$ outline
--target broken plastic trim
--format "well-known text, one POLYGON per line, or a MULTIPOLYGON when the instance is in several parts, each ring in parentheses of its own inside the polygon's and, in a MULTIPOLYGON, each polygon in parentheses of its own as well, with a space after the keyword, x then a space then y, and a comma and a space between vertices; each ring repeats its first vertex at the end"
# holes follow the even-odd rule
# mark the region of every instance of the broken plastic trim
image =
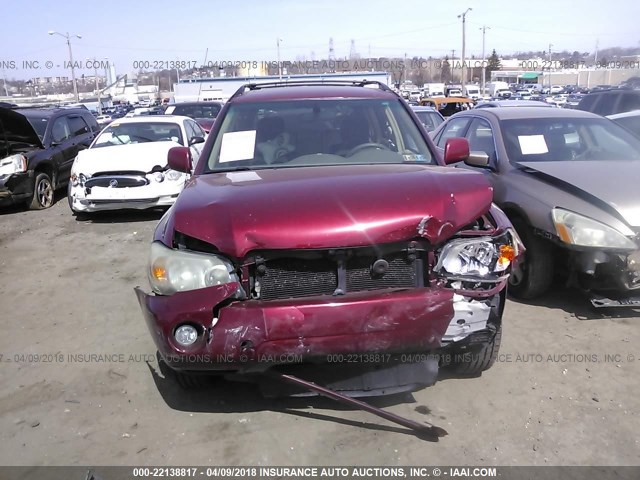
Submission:
POLYGON ((439 427, 429 424, 424 423, 419 423, 373 406, 359 400, 346 396, 334 391, 311 382, 306 381, 292 375, 282 373, 272 370, 268 370, 265 374, 274 378, 312 391, 331 399, 347 405, 354 406, 364 411, 368 412, 392 422, 406 427, 414 431, 427 440, 437 442, 439 438, 448 435, 447 431, 439 427))

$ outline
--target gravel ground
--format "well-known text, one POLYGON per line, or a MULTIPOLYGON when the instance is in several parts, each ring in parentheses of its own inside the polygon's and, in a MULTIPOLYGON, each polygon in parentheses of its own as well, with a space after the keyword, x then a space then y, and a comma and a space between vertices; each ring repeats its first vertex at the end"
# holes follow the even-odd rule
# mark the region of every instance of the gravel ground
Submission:
POLYGON ((640 311, 622 310, 604 313, 591 310, 581 295, 559 288, 537 304, 507 302, 501 354, 495 366, 476 379, 444 378, 434 386, 415 393, 378 400, 374 404, 416 420, 425 420, 446 429, 449 434, 437 443, 423 441, 407 430, 366 413, 344 407, 324 399, 264 400, 253 385, 220 381, 200 391, 183 391, 159 371, 154 347, 133 292, 135 285, 147 286, 145 271, 149 244, 158 213, 105 214, 88 221, 76 221, 62 197, 52 209, 38 212, 9 207, 0 211, 0 300, 4 332, 0 339, 0 464, 5 465, 436 465, 640 465, 640 311), (89 354, 112 355, 112 359, 90 358, 89 354))

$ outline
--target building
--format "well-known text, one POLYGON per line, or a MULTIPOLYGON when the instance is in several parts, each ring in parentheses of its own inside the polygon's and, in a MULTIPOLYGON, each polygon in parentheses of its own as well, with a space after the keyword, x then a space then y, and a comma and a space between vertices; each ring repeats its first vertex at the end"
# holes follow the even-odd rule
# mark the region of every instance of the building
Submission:
MULTIPOLYGON (((225 101, 243 85, 249 83, 263 83, 281 81, 278 75, 266 76, 220 77, 181 80, 174 85, 174 102, 178 103, 189 101, 225 101)), ((281 80, 285 82, 294 81, 315 81, 319 82, 342 81, 352 81, 371 80, 378 81, 386 85, 390 85, 389 75, 385 72, 358 72, 356 73, 336 73, 300 75, 283 75, 281 80)))

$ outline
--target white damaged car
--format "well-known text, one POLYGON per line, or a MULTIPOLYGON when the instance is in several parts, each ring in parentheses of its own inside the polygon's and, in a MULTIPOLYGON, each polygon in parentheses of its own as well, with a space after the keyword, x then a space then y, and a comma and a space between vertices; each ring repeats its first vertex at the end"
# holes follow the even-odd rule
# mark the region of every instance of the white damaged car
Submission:
POLYGON ((180 116, 145 116, 119 119, 105 128, 86 150, 80 151, 72 166, 68 191, 68 200, 73 213, 79 213, 123 209, 145 209, 172 206, 190 175, 170 169, 167 163, 168 151, 175 146, 190 147, 194 165, 199 158, 206 136, 202 128, 191 118, 180 116))

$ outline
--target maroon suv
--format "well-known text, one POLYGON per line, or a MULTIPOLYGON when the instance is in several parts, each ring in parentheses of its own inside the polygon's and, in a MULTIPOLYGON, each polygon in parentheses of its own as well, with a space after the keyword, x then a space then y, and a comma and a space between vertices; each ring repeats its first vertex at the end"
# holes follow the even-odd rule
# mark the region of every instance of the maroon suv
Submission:
MULTIPOLYGON (((469 156, 467 140, 451 139, 441 160, 410 106, 386 86, 373 82, 335 84, 253 84, 242 87, 225 105, 184 190, 156 228, 149 265, 150 295, 135 289, 147 323, 162 358, 183 380, 203 371, 248 374, 301 365, 324 364, 332 373, 350 372, 335 382, 325 382, 333 388, 368 395, 415 389, 435 382, 439 366, 450 364, 462 373, 479 373, 492 365, 499 347, 507 278, 521 245, 505 215, 492 204, 492 189, 481 174, 442 166, 469 156)), ((176 147, 169 152, 170 168, 186 172, 193 170, 188 147, 176 147)))

